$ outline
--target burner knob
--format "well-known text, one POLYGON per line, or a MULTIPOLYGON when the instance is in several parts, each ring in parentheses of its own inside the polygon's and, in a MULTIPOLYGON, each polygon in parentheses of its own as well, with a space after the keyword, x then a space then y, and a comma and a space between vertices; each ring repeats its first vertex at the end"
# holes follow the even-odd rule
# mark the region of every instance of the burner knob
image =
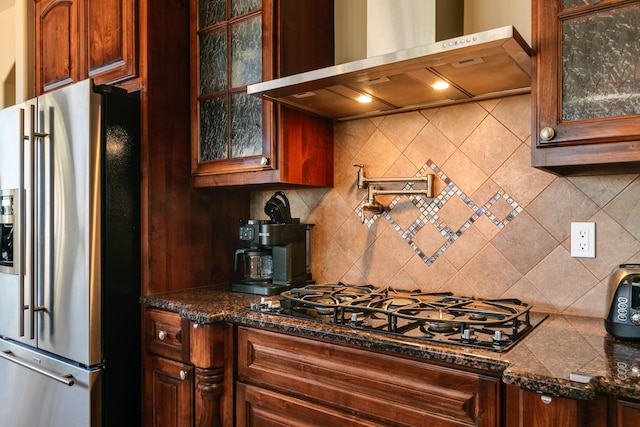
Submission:
POLYGON ((640 324, 640 313, 636 312, 631 316, 631 320, 633 324, 638 325, 640 324))
POLYGON ((496 341, 502 341, 502 332, 498 330, 496 330, 494 334, 494 336, 493 340, 496 341))
POLYGON ((356 321, 357 323, 358 318, 356 317, 358 317, 356 312, 353 312, 351 315, 351 321, 355 323, 356 321))
POLYGON ((475 336, 473 334, 473 329, 464 329, 462 336, 462 339, 465 340, 471 340, 475 339, 475 336))

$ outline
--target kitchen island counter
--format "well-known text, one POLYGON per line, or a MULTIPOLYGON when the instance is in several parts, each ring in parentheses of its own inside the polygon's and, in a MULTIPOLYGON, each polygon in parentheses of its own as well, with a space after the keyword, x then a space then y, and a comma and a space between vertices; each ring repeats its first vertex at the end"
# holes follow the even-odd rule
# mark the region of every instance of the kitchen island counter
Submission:
POLYGON ((257 295, 229 292, 225 286, 208 286, 145 296, 139 302, 148 306, 173 311, 196 323, 230 322, 247 326, 253 326, 314 339, 443 363, 492 372, 502 376, 503 381, 530 391, 575 399, 594 399, 599 392, 623 398, 640 399, 640 344, 623 342, 614 339, 605 332, 603 319, 552 314, 510 350, 502 353, 468 347, 436 343, 325 323, 286 316, 261 313, 247 309, 251 304, 260 302, 261 297, 257 295))

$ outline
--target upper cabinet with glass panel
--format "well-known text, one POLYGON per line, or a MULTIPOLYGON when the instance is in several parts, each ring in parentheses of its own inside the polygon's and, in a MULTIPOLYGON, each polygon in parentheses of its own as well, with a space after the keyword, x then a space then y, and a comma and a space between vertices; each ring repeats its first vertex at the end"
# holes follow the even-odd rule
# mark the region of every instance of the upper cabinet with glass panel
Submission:
POLYGON ((532 165, 555 173, 565 175, 634 172, 640 171, 640 25, 640 1, 609 0, 533 0, 533 48, 534 52, 533 101, 532 165))
POLYGON ((196 186, 218 186, 248 184, 281 183, 326 186, 332 184, 332 124, 326 120, 313 117, 294 120, 299 114, 246 94, 246 85, 261 81, 333 63, 333 0, 191 0, 192 112, 192 174, 196 186), (308 158, 314 158, 313 167, 309 167, 308 158), (299 128, 306 122, 304 132, 299 128), (318 48, 320 39, 324 47, 318 48))
POLYGON ((199 110, 199 138, 198 163, 263 155, 262 142, 262 103, 246 95, 246 84, 258 82, 262 80, 262 24, 261 1, 252 0, 235 1, 228 5, 224 0, 217 1, 200 1, 199 8, 200 13, 198 36, 199 58, 199 91, 197 99, 197 106, 199 110))

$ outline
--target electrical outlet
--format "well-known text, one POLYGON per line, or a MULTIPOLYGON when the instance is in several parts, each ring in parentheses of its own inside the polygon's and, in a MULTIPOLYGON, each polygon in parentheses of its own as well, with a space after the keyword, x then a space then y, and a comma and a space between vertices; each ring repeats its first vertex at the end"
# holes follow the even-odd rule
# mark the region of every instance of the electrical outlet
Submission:
POLYGON ((595 258, 595 223, 591 222, 571 222, 571 256, 574 257, 595 258))

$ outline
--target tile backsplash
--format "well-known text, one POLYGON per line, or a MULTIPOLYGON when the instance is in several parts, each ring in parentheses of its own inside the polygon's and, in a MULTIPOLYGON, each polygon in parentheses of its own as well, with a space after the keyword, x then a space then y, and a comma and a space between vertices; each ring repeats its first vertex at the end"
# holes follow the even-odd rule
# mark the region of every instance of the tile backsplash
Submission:
MULTIPOLYGON (((531 303, 536 310, 604 318, 607 307, 607 280, 612 269, 622 262, 640 262, 640 178, 639 174, 563 178, 530 167, 530 94, 490 100, 345 122, 335 123, 334 188, 285 190, 293 215, 306 223, 313 223, 312 274, 317 283, 375 284, 428 291, 442 290, 485 297, 515 297, 531 303), (379 217, 360 210, 368 191, 357 188, 357 169, 352 163, 364 164, 367 177, 413 177, 427 164, 427 173, 435 173, 435 201, 386 195, 376 197, 387 209, 379 217), (571 258, 570 253, 570 224, 577 221, 596 222, 596 258, 571 258)), ((263 208, 273 191, 256 191, 251 194, 251 218, 266 219, 263 208)), ((384 189, 399 188, 395 183, 378 186, 384 189)))

